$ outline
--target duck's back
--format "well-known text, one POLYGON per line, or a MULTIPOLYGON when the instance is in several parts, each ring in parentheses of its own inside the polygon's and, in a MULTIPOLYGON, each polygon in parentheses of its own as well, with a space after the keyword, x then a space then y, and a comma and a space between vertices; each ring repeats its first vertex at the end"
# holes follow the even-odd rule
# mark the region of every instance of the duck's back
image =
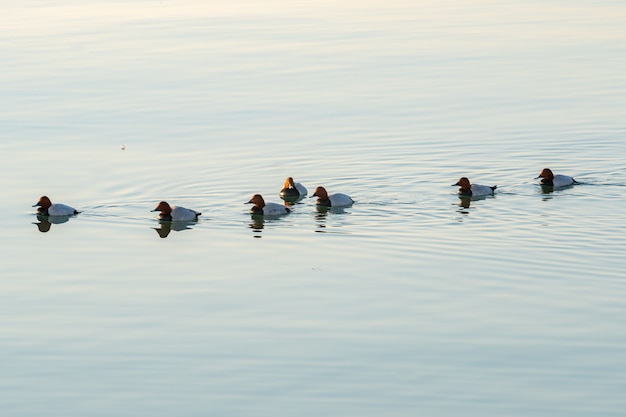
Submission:
POLYGON ((276 203, 269 202, 271 203, 266 203, 266 204, 263 208, 263 214, 266 215, 275 215, 286 214, 290 212, 288 208, 283 205, 276 203))
POLYGON ((335 207, 348 206, 352 205, 354 201, 353 202, 352 198, 345 194, 339 193, 335 193, 328 196, 331 204, 331 207, 335 207))
POLYGON ((571 185, 575 183, 575 179, 569 176, 560 174, 555 174, 553 180, 553 186, 556 187, 562 187, 571 185))
POLYGON ((78 211, 72 207, 61 203, 56 203, 51 205, 48 209, 48 215, 51 216, 68 216, 76 214, 78 214, 78 211))
POLYGON ((182 207, 175 206, 172 207, 171 218, 173 221, 191 221, 196 220, 201 213, 199 213, 193 210, 182 207))
POLYGON ((308 193, 308 191, 305 186, 300 183, 296 183, 296 189, 298 192, 300 196, 306 196, 308 193))
POLYGON ((495 190, 498 187, 494 186, 489 186, 477 184, 472 184, 471 186, 472 196, 482 196, 489 195, 493 194, 495 190))

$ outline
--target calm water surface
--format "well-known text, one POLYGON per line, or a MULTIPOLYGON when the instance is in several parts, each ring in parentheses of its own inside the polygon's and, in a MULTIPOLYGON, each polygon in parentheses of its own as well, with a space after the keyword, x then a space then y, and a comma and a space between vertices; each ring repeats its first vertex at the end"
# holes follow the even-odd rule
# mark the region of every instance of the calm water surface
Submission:
POLYGON ((626 204, 626 76, 626 6, 617 1, 471 2, 451 1, 331 2, 243 1, 227 5, 211 1, 26 1, 5 5, 0 30, 0 160, 3 195, 0 277, 0 408, 3 416, 571 416, 622 416, 626 407, 626 204), (313 189, 318 185, 351 195, 357 202, 345 210, 318 213, 313 198, 300 201, 286 218, 252 220, 244 203, 256 192, 275 202, 286 175, 313 189), (150 211, 161 199, 204 212, 197 224, 161 225, 150 211), (37 217, 31 207, 43 193, 83 211, 62 224, 37 217), (499 188, 495 196, 462 204, 451 185, 461 176, 499 188), (544 166, 576 177, 581 185, 544 194, 533 179, 544 166))

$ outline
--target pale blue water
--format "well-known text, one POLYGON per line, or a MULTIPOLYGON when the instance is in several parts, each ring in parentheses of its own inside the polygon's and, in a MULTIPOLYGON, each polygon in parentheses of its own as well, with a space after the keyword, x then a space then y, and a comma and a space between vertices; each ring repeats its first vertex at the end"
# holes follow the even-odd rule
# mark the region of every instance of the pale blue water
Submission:
POLYGON ((3 197, 0 277, 0 407, 2 416, 574 416, 622 416, 626 407, 626 204, 626 76, 626 5, 616 1, 540 2, 481 1, 419 2, 378 2, 182 2, 26 1, 5 5, 0 30, 0 160, 3 197), (251 218, 244 203, 256 192, 277 203, 281 185, 289 174, 312 190, 318 185, 353 196, 356 205, 340 212, 318 213, 313 199, 302 200, 287 217, 259 222, 251 218), (165 232, 151 211, 161 199, 204 212, 198 223, 165 232), (83 211, 65 223, 43 226, 31 207, 43 193, 83 211), (462 207, 452 185, 461 176, 498 188, 496 195, 462 207), (543 195, 534 178, 544 166, 575 177, 582 184, 543 195))

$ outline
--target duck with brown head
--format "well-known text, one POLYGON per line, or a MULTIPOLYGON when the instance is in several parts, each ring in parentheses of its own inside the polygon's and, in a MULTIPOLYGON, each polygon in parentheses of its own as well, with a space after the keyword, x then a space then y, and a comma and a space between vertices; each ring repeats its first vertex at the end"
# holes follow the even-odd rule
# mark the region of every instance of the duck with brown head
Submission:
POLYGON ((541 178, 540 185, 546 187, 554 187, 554 188, 570 186, 578 183, 574 178, 566 175, 558 174, 554 175, 550 168, 544 168, 539 175, 535 179, 541 178))
POLYGON ((166 201, 161 201, 154 210, 150 210, 153 212, 157 211, 160 212, 158 219, 164 221, 184 221, 182 222, 196 221, 202 213, 186 208, 178 206, 170 206, 166 201))
POLYGON ((46 196, 42 196, 38 201, 33 207, 38 207, 37 212, 38 214, 46 216, 69 216, 74 215, 80 213, 75 209, 67 205, 59 203, 52 203, 50 199, 46 196))
POLYGON ((307 189, 300 183, 295 182, 292 177, 289 177, 285 180, 284 185, 279 194, 282 200, 291 202, 296 201, 301 198, 306 197, 307 193, 307 189))
POLYGON ((346 194, 338 193, 329 194, 324 187, 318 186, 310 197, 318 197, 316 204, 320 206, 329 207, 347 207, 351 206, 354 202, 352 198, 346 194))
POLYGON ((250 210, 250 214, 254 215, 275 216, 286 214, 290 212, 289 208, 277 203, 270 202, 266 203, 263 198, 260 194, 255 194, 249 201, 243 204, 253 204, 253 206, 250 210))
POLYGON ((476 184, 471 184, 467 177, 462 177, 454 184, 451 185, 460 187, 457 192, 459 196, 468 197, 478 197, 482 196, 493 195, 495 190, 496 190, 497 186, 488 186, 476 184))

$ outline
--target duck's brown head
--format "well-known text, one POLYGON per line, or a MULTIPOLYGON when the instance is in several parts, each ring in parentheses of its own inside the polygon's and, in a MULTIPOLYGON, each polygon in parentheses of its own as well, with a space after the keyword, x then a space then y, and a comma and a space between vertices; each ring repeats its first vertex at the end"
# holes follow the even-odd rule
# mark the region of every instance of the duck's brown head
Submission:
POLYGON ((552 171, 548 168, 544 168, 541 172, 537 178, 542 178, 546 180, 551 181, 554 179, 554 175, 552 171))
POLYGON ((318 198, 323 200, 328 199, 328 194, 324 187, 320 186, 317 186, 315 190, 311 197, 315 197, 317 196, 318 198))
POLYGON ((46 196, 41 196, 36 204, 33 205, 33 207, 41 207, 42 210, 47 210, 52 204, 51 200, 46 196))
POLYGON ((256 194, 252 196, 252 198, 245 204, 253 204, 255 207, 262 208, 266 205, 265 204, 263 197, 259 194, 256 194))
POLYGON ((454 186, 459 186, 463 191, 471 190, 471 184, 468 178, 466 177, 461 177, 455 184, 451 184, 454 186))
POLYGON ((172 210, 170 205, 166 202, 165 201, 161 201, 157 206, 156 208, 151 211, 157 211, 161 212, 161 214, 167 215, 171 214, 172 210))

